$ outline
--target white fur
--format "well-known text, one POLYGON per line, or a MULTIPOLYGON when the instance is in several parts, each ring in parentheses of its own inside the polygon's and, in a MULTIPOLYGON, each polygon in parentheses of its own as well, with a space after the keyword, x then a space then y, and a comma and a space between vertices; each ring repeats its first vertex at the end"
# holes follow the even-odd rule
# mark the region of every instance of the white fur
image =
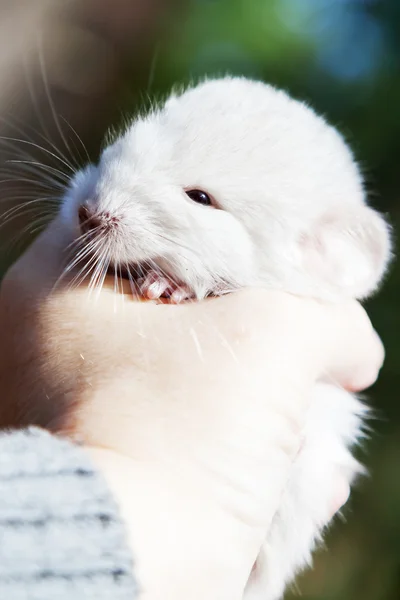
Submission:
MULTIPOLYGON (((366 205, 363 182, 350 150, 339 133, 308 107, 270 86, 241 78, 227 78, 205 82, 169 99, 164 106, 135 121, 102 155, 98 166, 89 166, 72 184, 62 208, 65 223, 77 227, 77 209, 84 201, 100 214, 106 211, 119 219, 118 227, 107 233, 109 252, 114 263, 131 264, 152 261, 173 278, 187 285, 198 298, 216 290, 258 285, 334 301, 347 297, 364 298, 375 290, 387 266, 391 249, 388 228, 383 218, 366 205), (195 204, 185 193, 185 189, 202 189, 214 198, 218 208, 195 204)), ((306 427, 304 445, 294 465, 281 506, 246 591, 246 600, 277 600, 297 570, 310 562, 311 551, 328 521, 334 494, 333 473, 340 469, 351 482, 360 468, 350 453, 351 446, 359 439, 365 409, 355 398, 331 385, 317 386, 306 427)))
POLYGON ((245 600, 274 600, 282 597, 287 584, 300 569, 311 564, 311 554, 322 535, 323 529, 331 519, 333 502, 337 491, 338 473, 342 473, 349 484, 353 483, 357 475, 363 473, 363 468, 353 457, 350 451, 355 442, 363 437, 362 420, 368 410, 355 397, 331 385, 321 383, 316 386, 314 399, 311 405, 304 433, 304 444, 296 460, 278 512, 267 540, 258 557, 256 568, 249 581, 245 595, 245 600))

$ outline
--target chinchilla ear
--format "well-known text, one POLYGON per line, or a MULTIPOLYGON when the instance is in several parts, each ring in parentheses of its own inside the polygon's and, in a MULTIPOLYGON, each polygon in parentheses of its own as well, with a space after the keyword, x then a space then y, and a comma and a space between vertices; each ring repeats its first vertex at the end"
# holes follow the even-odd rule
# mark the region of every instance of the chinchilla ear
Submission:
POLYGON ((391 243, 389 226, 381 215, 374 210, 365 205, 354 207, 342 208, 323 217, 315 225, 312 231, 302 236, 301 243, 303 265, 311 278, 316 278, 319 287, 332 290, 333 294, 360 299, 367 297, 377 288, 385 272, 391 257, 391 243))

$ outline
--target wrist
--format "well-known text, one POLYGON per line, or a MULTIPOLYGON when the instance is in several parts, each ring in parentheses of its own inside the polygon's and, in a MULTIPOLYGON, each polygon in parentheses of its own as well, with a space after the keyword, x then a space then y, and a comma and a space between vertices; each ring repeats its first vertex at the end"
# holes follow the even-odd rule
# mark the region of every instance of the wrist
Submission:
POLYGON ((243 567, 240 554, 235 551, 236 545, 231 533, 237 531, 221 507, 213 507, 184 477, 178 481, 163 470, 150 464, 142 464, 130 458, 106 449, 92 448, 88 450, 95 464, 102 473, 119 506, 127 530, 127 539, 133 555, 135 574, 141 594, 141 600, 202 600, 240 600, 252 564, 243 567))

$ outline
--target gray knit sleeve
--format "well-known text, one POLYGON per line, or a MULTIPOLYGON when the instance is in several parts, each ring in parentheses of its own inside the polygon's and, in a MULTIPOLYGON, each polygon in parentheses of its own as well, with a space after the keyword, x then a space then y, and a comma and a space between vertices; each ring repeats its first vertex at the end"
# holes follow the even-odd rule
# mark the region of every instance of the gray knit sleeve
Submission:
POLYGON ((80 447, 35 428, 22 431, 0 434, 0 600, 134 600, 137 596, 132 567, 132 560, 124 536, 124 529, 116 506, 101 475, 92 466, 89 458, 80 447))

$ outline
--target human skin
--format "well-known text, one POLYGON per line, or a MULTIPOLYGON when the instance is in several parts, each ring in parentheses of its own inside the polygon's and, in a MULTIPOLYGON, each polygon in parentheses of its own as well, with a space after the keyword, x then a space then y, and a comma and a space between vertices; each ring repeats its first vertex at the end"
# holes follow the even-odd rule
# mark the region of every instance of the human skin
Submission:
MULTIPOLYGON (((354 392, 373 384, 383 361, 383 347, 359 303, 329 305, 273 291, 246 290, 220 298, 175 306, 135 301, 129 294, 115 293, 113 281, 108 280, 100 294, 89 297, 87 287, 58 286, 51 292, 61 272, 63 240, 55 222, 9 272, 3 283, 0 298, 0 325, 3 337, 0 353, 0 382, 4 391, 0 424, 23 425, 33 422, 83 441, 98 467, 102 470, 121 507, 136 564, 136 574, 145 600, 205 600, 233 600, 241 598, 245 584, 276 510, 292 462, 301 447, 303 425, 314 384, 325 377, 354 392), (29 397, 29 407, 20 400, 29 397)), ((338 476, 338 497, 331 500, 333 512, 346 500, 347 492, 338 476)))

